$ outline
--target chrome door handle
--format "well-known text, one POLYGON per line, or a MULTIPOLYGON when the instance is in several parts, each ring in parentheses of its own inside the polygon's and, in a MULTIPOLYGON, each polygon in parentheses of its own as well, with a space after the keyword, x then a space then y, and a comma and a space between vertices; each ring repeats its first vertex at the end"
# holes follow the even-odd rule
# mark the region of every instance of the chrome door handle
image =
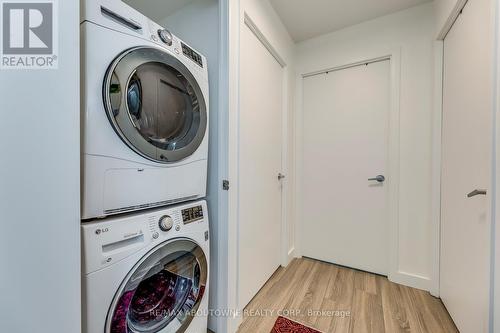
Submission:
POLYGON ((487 190, 481 189, 477 189, 473 191, 468 194, 467 197, 469 198, 479 195, 487 195, 487 190))
POLYGON ((278 180, 282 180, 286 178, 286 176, 284 174, 280 173, 278 175, 278 180))
POLYGON ((386 180, 385 176, 381 175, 379 175, 374 178, 370 178, 367 180, 372 181, 378 181, 376 182, 382 183, 386 180))

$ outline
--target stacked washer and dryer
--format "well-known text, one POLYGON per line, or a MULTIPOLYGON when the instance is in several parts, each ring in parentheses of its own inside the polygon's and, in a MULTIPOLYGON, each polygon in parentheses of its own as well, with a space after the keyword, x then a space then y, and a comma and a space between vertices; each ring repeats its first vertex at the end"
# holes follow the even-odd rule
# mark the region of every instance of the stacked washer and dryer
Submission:
POLYGON ((176 332, 203 333, 207 331, 209 263, 209 231, 207 205, 203 199, 206 193, 208 148, 208 73, 206 58, 186 43, 119 0, 83 0, 81 29, 82 53, 82 264, 83 333, 172 333, 176 332))

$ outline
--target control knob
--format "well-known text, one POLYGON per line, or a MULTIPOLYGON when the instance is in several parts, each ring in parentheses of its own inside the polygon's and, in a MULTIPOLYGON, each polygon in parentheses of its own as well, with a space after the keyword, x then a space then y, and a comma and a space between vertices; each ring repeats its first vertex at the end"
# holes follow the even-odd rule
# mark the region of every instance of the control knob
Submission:
POLYGON ((173 37, 171 33, 166 29, 159 29, 158 32, 158 34, 160 38, 163 42, 169 46, 171 46, 173 42, 173 37))
POLYGON ((172 217, 165 215, 166 216, 162 216, 159 221, 159 226, 162 231, 166 232, 172 229, 172 228, 174 224, 172 217))

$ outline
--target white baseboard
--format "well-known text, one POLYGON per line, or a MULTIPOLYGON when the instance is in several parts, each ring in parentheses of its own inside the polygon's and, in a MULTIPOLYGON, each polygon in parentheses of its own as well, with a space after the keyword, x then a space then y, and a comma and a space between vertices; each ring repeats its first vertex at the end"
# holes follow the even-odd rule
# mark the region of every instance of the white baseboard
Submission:
POLYGON ((235 317, 228 317, 227 320, 228 333, 235 333, 239 330, 238 329, 242 322, 242 316, 237 316, 235 317))
POLYGON ((388 278, 392 282, 400 284, 406 286, 427 291, 431 289, 432 282, 429 278, 409 273, 398 271, 400 272, 390 273, 388 278))
POLYGON ((242 322, 243 317, 239 316, 235 316, 237 317, 218 317, 218 327, 210 327, 209 325, 209 330, 210 330, 215 333, 235 333, 239 330, 238 329, 242 322))
POLYGON ((288 251, 287 258, 287 262, 290 263, 295 257, 295 247, 293 247, 288 251))
MULTIPOLYGON (((421 276, 414 274, 399 271, 397 272, 389 273, 388 279, 392 282, 406 286, 430 292, 434 297, 439 297, 439 295, 435 293, 435 290, 433 282, 430 278, 421 276)), ((303 256, 296 256, 297 258, 301 258, 303 256)), ((331 264, 335 265, 334 263, 331 264)))

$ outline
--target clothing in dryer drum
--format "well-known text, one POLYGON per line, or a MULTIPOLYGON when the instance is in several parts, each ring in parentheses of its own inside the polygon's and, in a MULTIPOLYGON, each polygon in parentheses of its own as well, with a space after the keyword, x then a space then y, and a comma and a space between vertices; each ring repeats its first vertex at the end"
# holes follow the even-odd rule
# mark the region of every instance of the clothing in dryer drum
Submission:
POLYGON ((197 310, 204 295, 208 273, 206 258, 201 248, 191 240, 185 239, 176 239, 162 244, 151 251, 137 264, 122 284, 115 297, 108 316, 106 327, 106 333, 121 333, 184 332, 191 322, 197 310))

